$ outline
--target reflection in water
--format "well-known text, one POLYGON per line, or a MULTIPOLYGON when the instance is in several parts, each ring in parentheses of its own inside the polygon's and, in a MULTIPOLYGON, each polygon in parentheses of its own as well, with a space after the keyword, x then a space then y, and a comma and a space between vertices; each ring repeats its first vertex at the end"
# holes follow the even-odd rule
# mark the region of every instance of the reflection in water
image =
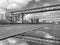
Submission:
MULTIPOLYGON (((42 44, 31 42, 27 42, 24 40, 17 38, 10 38, 2 41, 0 41, 0 45, 57 45, 55 44, 44 44, 40 43, 42 44)), ((41 31, 37 30, 35 31, 31 31, 28 33, 24 33, 26 34, 34 36, 41 37, 39 36, 46 38, 55 38, 48 33, 44 31, 41 31)), ((45 29, 46 29, 46 28, 45 27, 45 29)))
POLYGON ((9 43, 16 44, 18 42, 14 39, 12 38, 8 38, 10 39, 7 39, 9 43))
POLYGON ((23 40, 15 38, 9 38, 9 39, 1 41, 0 40, 0 45, 59 45, 57 44, 51 44, 47 43, 49 44, 37 43, 31 42, 27 42, 23 40))

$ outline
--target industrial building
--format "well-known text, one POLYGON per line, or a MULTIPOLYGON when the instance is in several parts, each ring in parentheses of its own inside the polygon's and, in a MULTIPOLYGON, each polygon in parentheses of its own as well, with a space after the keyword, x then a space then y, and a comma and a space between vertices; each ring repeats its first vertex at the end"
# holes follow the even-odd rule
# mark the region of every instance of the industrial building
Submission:
POLYGON ((60 8, 59 10, 60 6, 58 5, 53 5, 51 6, 41 7, 28 9, 22 10, 17 9, 19 10, 15 9, 16 10, 8 10, 7 13, 7 17, 9 17, 8 20, 12 21, 10 22, 21 23, 25 23, 26 21, 32 23, 30 22, 34 23, 37 23, 37 20, 39 22, 43 22, 44 21, 49 23, 52 22, 50 23, 56 22, 56 23, 60 22, 60 10, 59 12, 60 8), (58 14, 59 15, 56 14, 57 12, 58 14))

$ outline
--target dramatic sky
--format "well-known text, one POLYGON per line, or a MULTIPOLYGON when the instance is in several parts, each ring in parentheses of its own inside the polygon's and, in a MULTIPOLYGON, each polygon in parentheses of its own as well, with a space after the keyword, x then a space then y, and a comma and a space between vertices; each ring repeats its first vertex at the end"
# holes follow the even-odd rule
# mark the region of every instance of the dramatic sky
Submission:
MULTIPOLYGON (((36 7, 45 6, 56 4, 60 4, 60 0, 0 0, 0 13, 3 13, 4 12, 5 14, 4 10, 1 9, 7 9, 5 8, 10 9, 18 9, 16 8, 21 9, 23 9, 36 7)), ((49 12, 50 13, 43 13, 43 15, 47 15, 51 13, 49 12)), ((56 11, 57 14, 55 15, 60 15, 60 10, 58 14, 56 11)), ((53 13, 55 12, 50 12, 52 13, 53 13)), ((31 16, 30 14, 29 18, 31 16)))
POLYGON ((43 6, 55 4, 59 4, 60 2, 60 0, 0 0, 0 8, 9 8, 7 9, 17 8, 17 7, 21 9, 22 8, 29 8, 34 7, 43 6))

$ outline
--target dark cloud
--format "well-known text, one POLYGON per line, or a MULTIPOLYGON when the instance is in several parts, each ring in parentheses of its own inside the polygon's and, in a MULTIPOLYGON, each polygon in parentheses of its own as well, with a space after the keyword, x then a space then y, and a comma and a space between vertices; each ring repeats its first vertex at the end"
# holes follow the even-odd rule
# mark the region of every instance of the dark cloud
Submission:
POLYGON ((35 2, 40 2, 42 0, 35 0, 35 2))
POLYGON ((40 0, 39 2, 35 2, 34 0, 32 2, 28 4, 26 8, 29 8, 35 6, 33 5, 37 5, 37 7, 43 6, 44 4, 48 5, 48 4, 52 5, 56 4, 60 4, 60 0, 40 0))
MULTIPOLYGON (((18 0, 20 1, 16 0, 8 0, 9 2, 9 3, 8 7, 12 8, 11 7, 13 8, 17 6, 17 7, 21 8, 25 7, 23 8, 28 8, 35 7, 42 6, 46 4, 46 5, 51 4, 60 4, 60 0, 18 0), (16 4, 15 5, 15 3, 16 3, 16 4), (12 4, 13 4, 13 5, 12 6, 12 4), (14 5, 16 6, 13 6, 14 5)), ((1 4, 0 2, 0 7, 7 7, 7 0, 2 0, 1 4)))

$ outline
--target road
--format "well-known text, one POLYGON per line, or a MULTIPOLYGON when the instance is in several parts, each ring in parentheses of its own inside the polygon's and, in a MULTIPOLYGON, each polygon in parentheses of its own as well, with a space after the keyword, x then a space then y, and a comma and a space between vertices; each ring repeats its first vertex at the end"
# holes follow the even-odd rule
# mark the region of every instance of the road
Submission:
POLYGON ((60 37, 60 25, 48 24, 21 24, 17 25, 0 25, 0 39, 2 39, 6 37, 7 37, 18 34, 28 31, 34 30, 38 28, 41 28, 38 30, 42 30, 48 32, 57 37, 60 37), (53 31, 54 34, 52 34, 53 31), (45 28, 48 27, 50 28, 45 28))

